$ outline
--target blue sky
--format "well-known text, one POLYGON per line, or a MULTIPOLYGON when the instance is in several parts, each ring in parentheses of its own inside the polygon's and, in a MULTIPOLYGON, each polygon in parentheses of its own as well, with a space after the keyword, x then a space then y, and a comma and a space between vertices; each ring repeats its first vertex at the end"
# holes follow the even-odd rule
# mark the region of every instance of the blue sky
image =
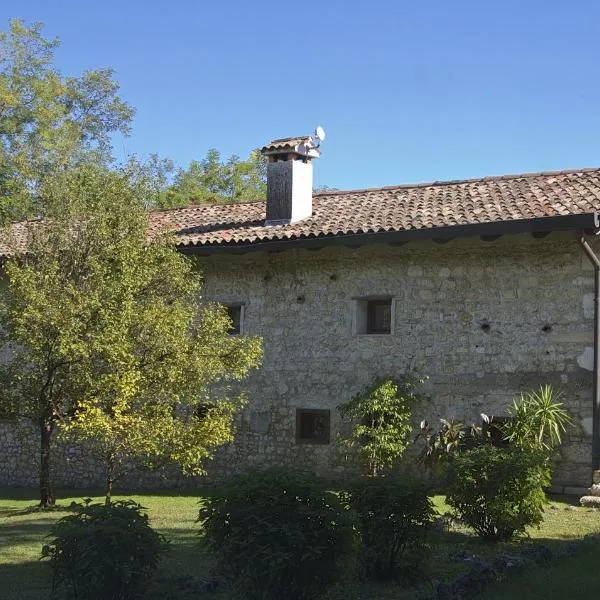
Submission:
POLYGON ((131 137, 115 140, 116 155, 158 153, 184 165, 215 147, 225 154, 243 155, 273 138, 308 133, 319 123, 328 133, 315 168, 315 183, 342 189, 600 165, 600 3, 595 0, 477 0, 365 1, 312 0, 244 2, 130 0, 93 2, 67 0, 7 0, 0 5, 0 28, 4 30, 11 16, 44 23, 46 35, 61 37, 56 64, 65 74, 77 74, 86 69, 112 66, 122 86, 122 96, 137 109, 131 137))

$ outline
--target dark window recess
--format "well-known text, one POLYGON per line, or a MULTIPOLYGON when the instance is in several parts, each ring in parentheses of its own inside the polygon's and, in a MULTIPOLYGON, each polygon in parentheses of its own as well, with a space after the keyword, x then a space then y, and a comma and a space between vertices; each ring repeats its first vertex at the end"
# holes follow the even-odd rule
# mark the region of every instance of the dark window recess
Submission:
POLYGON ((296 409, 296 442, 301 443, 328 444, 330 441, 330 410, 308 409, 296 409))
POLYGON ((509 441, 504 438, 502 429, 503 427, 509 419, 508 417, 493 416, 489 418, 489 422, 483 422, 482 429, 483 433, 489 435, 489 437, 491 444, 497 447, 506 447, 509 445, 509 441))
POLYGON ((242 307, 239 305, 236 306, 227 306, 227 312, 232 324, 230 331, 231 334, 241 334, 241 317, 242 307))
POLYGON ((372 334, 387 334, 391 333, 391 299, 386 300, 369 300, 367 303, 367 333, 372 334))

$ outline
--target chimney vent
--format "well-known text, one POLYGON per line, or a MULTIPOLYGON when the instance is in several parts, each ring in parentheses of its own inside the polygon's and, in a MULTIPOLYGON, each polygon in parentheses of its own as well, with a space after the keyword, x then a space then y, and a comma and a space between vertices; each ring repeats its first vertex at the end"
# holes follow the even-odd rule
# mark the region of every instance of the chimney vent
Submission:
POLYGON ((293 223, 312 216, 312 190, 313 182, 312 159, 320 156, 319 145, 322 137, 303 136, 274 140, 261 149, 261 153, 268 158, 267 171, 267 192, 266 225, 279 225, 293 223))

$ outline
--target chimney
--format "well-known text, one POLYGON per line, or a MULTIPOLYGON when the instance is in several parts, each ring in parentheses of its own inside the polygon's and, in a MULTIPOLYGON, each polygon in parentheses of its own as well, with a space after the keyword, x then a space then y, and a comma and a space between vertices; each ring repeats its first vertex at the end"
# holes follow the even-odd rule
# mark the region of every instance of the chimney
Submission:
POLYGON ((267 171, 267 186, 266 225, 277 225, 293 223, 307 218, 312 215, 312 197, 313 175, 312 159, 320 156, 319 145, 322 138, 317 134, 316 139, 310 136, 297 137, 274 140, 261 149, 261 153, 268 158, 267 171))

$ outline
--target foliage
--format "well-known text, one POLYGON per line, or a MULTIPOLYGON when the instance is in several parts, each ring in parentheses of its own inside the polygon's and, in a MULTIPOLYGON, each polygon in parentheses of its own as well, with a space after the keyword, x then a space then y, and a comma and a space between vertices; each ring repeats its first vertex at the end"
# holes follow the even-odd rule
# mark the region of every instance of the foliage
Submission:
MULTIPOLYGON (((597 511, 572 508, 579 503, 577 497, 569 501, 552 499, 553 510, 546 510, 540 529, 529 530, 531 540, 516 540, 492 549, 483 547, 479 538, 465 527, 448 528, 437 527, 428 555, 429 563, 428 573, 411 587, 404 582, 358 582, 354 579, 323 595, 323 600, 344 600, 373 598, 405 600, 417 597, 429 597, 435 593, 435 584, 440 581, 448 581, 468 569, 466 561, 457 560, 457 555, 469 557, 476 555, 486 561, 499 553, 505 558, 520 555, 525 548, 542 544, 571 557, 573 547, 587 534, 599 533, 600 527, 597 511)), ((145 598, 161 598, 160 593, 166 588, 165 598, 200 598, 208 600, 231 598, 226 585, 220 578, 210 576, 213 562, 204 540, 198 540, 198 525, 188 517, 198 509, 198 496, 190 492, 170 492, 166 490, 144 490, 143 494, 131 496, 134 500, 146 506, 152 527, 167 536, 171 542, 170 550, 160 562, 156 576, 152 578, 152 592, 144 591, 145 598), (192 594, 196 584, 218 582, 215 593, 192 594)), ((40 549, 45 542, 51 526, 62 514, 37 510, 33 505, 34 489, 0 487, 0 540, 11 540, 0 545, 0 599, 35 600, 51 598, 51 572, 45 561, 39 561, 40 549)), ((575 558, 563 558, 560 563, 569 564, 571 585, 574 577, 591 591, 597 583, 597 573, 588 577, 575 558)), ((83 491, 64 488, 57 502, 59 510, 67 510, 72 501, 80 502, 83 491)), ((440 495, 432 498, 439 513, 450 510, 440 495)))
POLYGON ((127 135, 134 110, 118 97, 119 88, 110 69, 89 70, 78 77, 64 77, 53 64, 55 51, 59 44, 58 40, 47 40, 42 33, 42 25, 38 23, 28 26, 21 20, 11 20, 8 31, 0 32, 0 218, 13 220, 44 211, 44 207, 37 193, 40 182, 51 173, 87 161, 106 164, 111 158, 110 149, 111 135, 116 131, 127 135))
MULTIPOLYGON (((194 204, 250 201, 260 200, 266 198, 266 161, 257 150, 252 151, 246 160, 234 155, 226 160, 222 159, 218 150, 212 148, 201 161, 192 161, 187 169, 177 169, 169 185, 165 185, 156 203, 162 207, 183 206, 194 204)), ((168 166, 163 164, 163 179, 168 166)), ((153 162, 157 164, 156 157, 153 162)))
POLYGON ((549 384, 539 388, 522 394, 518 400, 514 400, 512 405, 509 409, 509 418, 504 428, 504 434, 510 442, 523 447, 536 448, 550 453, 561 444, 561 436, 572 423, 572 419, 562 403, 560 393, 556 393, 549 384))
MULTIPOLYGON (((482 428, 473 424, 467 426, 461 421, 440 419, 441 427, 436 433, 426 420, 420 422, 420 431, 414 441, 423 440, 424 446, 420 454, 419 458, 426 468, 439 476, 443 473, 452 457, 459 452, 476 446, 487 441, 488 437, 482 428)), ((489 420, 487 416, 481 415, 489 420)))
POLYGON ((201 304, 199 276, 191 262, 179 253, 167 236, 147 242, 148 218, 144 205, 146 188, 132 185, 129 176, 88 165, 48 180, 41 190, 51 218, 27 224, 28 252, 14 255, 5 265, 8 287, 0 315, 0 323, 13 349, 11 360, 0 368, 5 390, 0 402, 21 417, 32 419, 42 429, 41 504, 52 504, 49 468, 51 438, 58 422, 64 435, 87 441, 106 466, 107 493, 127 468, 138 466, 156 467, 168 462, 179 463, 187 473, 201 473, 203 460, 210 457, 216 446, 231 440, 232 418, 242 399, 227 397, 226 382, 243 378, 260 361, 260 339, 229 335, 230 321, 223 307, 201 304))
POLYGON ((446 501, 454 510, 460 519, 470 526, 483 538, 505 540, 516 534, 522 534, 528 526, 538 525, 542 522, 544 505, 546 501, 544 490, 550 483, 550 471, 546 464, 544 452, 515 446, 501 447, 485 444, 453 455, 448 475, 448 491, 446 501))
POLYGON ((380 579, 384 579, 401 575, 405 578, 423 571, 427 548, 426 541, 435 512, 426 487, 422 481, 405 476, 396 477, 374 477, 364 478, 347 487, 341 494, 341 499, 349 504, 359 516, 362 546, 362 558, 366 575, 380 579))
POLYGON ((408 447, 412 430, 411 415, 413 407, 423 399, 417 390, 426 380, 410 376, 405 376, 398 380, 387 378, 376 379, 364 393, 358 395, 349 402, 338 406, 338 410, 343 419, 349 419, 353 424, 351 435, 340 438, 340 444, 358 463, 367 468, 370 474, 376 475, 383 470, 391 468, 408 447))
POLYGON ((297 600, 321 597, 328 587, 345 576, 354 563, 357 541, 351 513, 344 509, 335 494, 325 489, 323 482, 310 473, 291 472, 281 469, 252 472, 235 478, 209 498, 200 511, 200 519, 205 527, 207 541, 216 554, 223 574, 231 577, 234 587, 249 599, 283 598, 297 600))
POLYGON ((50 565, 53 570, 55 587, 66 589, 67 597, 79 600, 125 600, 136 597, 156 567, 160 557, 167 548, 165 540, 150 527, 147 515, 142 513, 143 507, 133 501, 120 501, 107 505, 93 504, 88 500, 84 505, 74 505, 76 513, 62 518, 54 524, 51 531, 52 541, 42 548, 42 558, 50 558, 50 565))

